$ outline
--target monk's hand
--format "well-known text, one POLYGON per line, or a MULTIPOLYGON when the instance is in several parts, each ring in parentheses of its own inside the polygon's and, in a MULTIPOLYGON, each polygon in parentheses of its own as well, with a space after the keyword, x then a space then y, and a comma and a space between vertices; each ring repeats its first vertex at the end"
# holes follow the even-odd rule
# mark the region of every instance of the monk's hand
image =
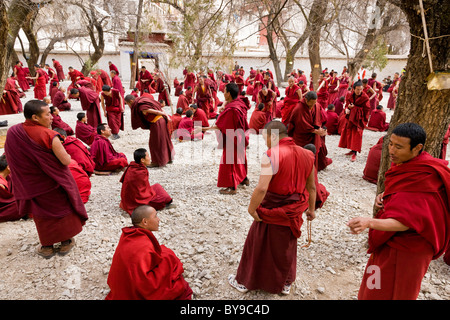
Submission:
POLYGON ((384 206, 383 202, 383 198, 384 192, 379 194, 378 194, 375 199, 375 206, 378 208, 383 208, 384 206))
POLYGON ((249 210, 250 215, 254 218, 255 221, 260 222, 262 221, 256 211, 250 212, 249 210))
POLYGON ((354 108, 354 104, 352 103, 348 105, 349 110, 350 109, 354 108))
POLYGON ((359 234, 369 227, 370 219, 372 218, 362 217, 355 217, 357 218, 352 218, 352 219, 348 221, 347 225, 350 229, 352 234, 359 234))
POLYGON ((308 209, 305 213, 308 221, 311 221, 315 219, 315 211, 312 209, 308 209))

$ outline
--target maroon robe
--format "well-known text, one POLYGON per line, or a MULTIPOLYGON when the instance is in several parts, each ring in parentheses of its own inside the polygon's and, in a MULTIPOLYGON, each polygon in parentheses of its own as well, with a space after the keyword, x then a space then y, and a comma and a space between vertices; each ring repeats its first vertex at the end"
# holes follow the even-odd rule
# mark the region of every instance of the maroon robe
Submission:
POLYGON ((69 165, 68 166, 73 177, 77 185, 82 201, 84 204, 88 202, 90 194, 91 194, 91 183, 90 179, 88 175, 78 164, 76 160, 72 159, 69 165))
POLYGON ((345 116, 347 120, 341 134, 340 140, 338 146, 342 148, 346 148, 354 151, 361 152, 362 140, 363 135, 363 131, 367 123, 370 110, 369 97, 363 92, 358 96, 355 95, 354 91, 347 93, 346 102, 346 106, 353 102, 354 106, 350 111, 350 114, 345 116))
POLYGON ((20 202, 19 209, 20 214, 27 214, 31 212, 35 223, 40 241, 42 246, 49 246, 70 239, 80 232, 88 217, 77 186, 68 166, 62 165, 51 150, 51 141, 59 134, 47 128, 27 121, 13 126, 8 131, 5 146, 5 152, 11 171, 11 177, 13 184, 13 193, 20 202), (28 163, 24 167, 22 163, 28 163))
POLYGON ((100 69, 96 71, 99 71, 100 73, 100 77, 103 83, 104 84, 109 86, 112 87, 112 83, 109 74, 105 71, 101 69, 100 69))
POLYGON ((440 156, 439 158, 444 160, 446 159, 447 149, 448 144, 450 135, 450 124, 449 127, 444 137, 441 150, 440 156))
POLYGON ((257 95, 257 103, 261 103, 264 104, 263 112, 264 111, 266 115, 266 121, 267 123, 273 120, 273 110, 276 106, 276 95, 274 91, 270 89, 267 89, 267 93, 268 94, 264 95, 262 90, 261 89, 257 95))
POLYGON ((52 102, 53 106, 57 107, 60 111, 66 111, 71 109, 71 105, 66 99, 66 97, 64 93, 59 90, 57 90, 53 98, 52 102))
POLYGON ((99 96, 97 92, 93 90, 86 87, 78 87, 81 105, 82 109, 86 112, 87 119, 87 123, 91 125, 92 127, 97 128, 98 125, 102 123, 101 110, 99 96))
POLYGON ((121 199, 119 207, 131 215, 134 209, 142 205, 150 205, 156 210, 164 209, 166 205, 171 203, 172 199, 160 184, 156 184, 150 185, 149 180, 149 173, 147 168, 145 165, 139 164, 132 160, 120 179, 122 184, 121 193, 121 199))
POLYGON ((378 178, 378 174, 381 158, 383 143, 383 137, 378 140, 378 141, 375 145, 370 148, 363 173, 363 179, 374 184, 377 184, 378 178))
POLYGON ((153 80, 153 78, 151 74, 148 70, 143 71, 145 72, 140 71, 139 74, 139 81, 141 94, 141 96, 143 92, 144 94, 144 90, 148 90, 149 93, 150 91, 150 85, 153 80), (141 81, 143 80, 149 80, 147 81, 141 81))
POLYGON ((193 90, 194 89, 196 81, 196 77, 194 73, 192 72, 190 72, 186 74, 186 77, 184 83, 184 89, 186 89, 190 86, 193 90))
POLYGON ((105 299, 108 300, 191 300, 192 290, 184 279, 182 275, 184 271, 182 263, 172 250, 160 244, 151 231, 142 228, 134 227, 126 227, 122 229, 122 234, 113 257, 112 262, 107 281, 110 291, 105 299))
POLYGON ((114 148, 108 138, 102 136, 102 135, 97 134, 91 146, 90 150, 91 156, 95 164, 95 170, 102 171, 113 171, 122 169, 128 165, 128 161, 126 157, 123 153, 118 153, 114 148))
POLYGON ((195 125, 194 127, 194 122, 191 118, 185 117, 184 118, 183 117, 179 123, 179 124, 175 133, 175 137, 179 139, 180 140, 185 140, 190 141, 195 140, 199 140, 203 139, 203 132, 194 133, 195 125))
POLYGON ((77 121, 76 127, 75 129, 75 133, 76 137, 85 143, 90 146, 94 140, 94 139, 97 134, 96 129, 87 123, 84 123, 78 120, 77 121))
POLYGON ((256 96, 262 88, 263 86, 264 80, 263 75, 259 72, 258 72, 255 77, 253 87, 252 97, 252 101, 256 102, 256 96))
POLYGON ((329 97, 328 88, 328 81, 324 79, 323 79, 321 83, 319 83, 319 87, 322 82, 323 82, 323 86, 316 92, 317 94, 317 104, 319 104, 324 110, 328 105, 328 95, 329 97))
POLYGON ((335 101, 335 99, 339 97, 338 95, 339 93, 339 88, 337 85, 339 80, 336 76, 335 78, 330 78, 329 82, 328 83, 328 99, 327 106, 335 101))
POLYGON ((263 222, 253 222, 247 236, 235 280, 250 290, 263 290, 275 294, 281 292, 285 284, 290 284, 295 281, 297 260, 297 241, 301 234, 301 227, 303 223, 302 214, 308 207, 309 194, 306 189, 306 182, 313 169, 314 157, 311 152, 297 146, 290 137, 281 139, 278 145, 271 148, 267 152, 272 164, 274 172, 265 197, 261 204, 256 211, 263 222))
POLYGON ((194 122, 198 122, 202 124, 200 125, 203 127, 209 127, 209 124, 208 119, 205 113, 202 109, 198 108, 197 109, 194 114, 193 119, 194 122))
POLYGON ((254 130, 254 133, 258 134, 262 132, 261 131, 265 126, 267 122, 266 119, 266 113, 257 109, 255 109, 252 114, 249 123, 249 128, 254 130))
POLYGON ((65 79, 65 77, 64 73, 63 68, 60 62, 56 60, 54 60, 53 63, 53 65, 56 71, 57 75, 58 81, 64 81, 65 79))
POLYGON ((22 111, 23 107, 22 108, 22 103, 19 96, 19 92, 17 90, 15 85, 15 81, 11 78, 7 78, 5 85, 3 94, 0 97, 0 115, 15 114, 22 111))
POLYGON ((170 136, 166 118, 152 114, 143 115, 143 111, 149 109, 162 111, 162 107, 161 104, 153 99, 144 97, 136 98, 131 108, 131 121, 132 129, 135 130, 139 128, 145 129, 150 131, 149 148, 152 163, 153 163, 159 166, 164 166, 173 160, 175 154, 172 142, 170 136))
POLYGON ((333 135, 338 133, 338 114, 334 111, 327 110, 327 120, 326 125, 327 131, 329 135, 333 135))
POLYGON ((80 140, 74 137, 69 136, 64 139, 63 145, 66 151, 88 175, 91 176, 95 168, 95 164, 88 149, 85 146, 80 140))
POLYGON ((184 109, 183 110, 183 115, 189 108, 189 102, 187 97, 183 94, 179 95, 177 103, 177 109, 180 108, 184 109))
POLYGON ((337 99, 343 96, 346 97, 348 91, 349 85, 349 77, 342 76, 340 79, 340 81, 337 99))
POLYGON ((247 107, 242 99, 236 99, 226 104, 225 108, 220 114, 216 121, 215 125, 219 128, 220 132, 218 136, 219 144, 219 148, 223 149, 222 157, 219 167, 218 179, 217 186, 225 188, 231 187, 236 188, 240 183, 244 181, 247 176, 247 165, 246 148, 248 144, 248 139, 245 134, 249 128, 246 113, 247 107), (226 130, 232 130, 232 135, 226 130))
POLYGON ((169 97, 167 91, 165 87, 165 84, 162 78, 160 76, 156 81, 156 85, 155 89, 158 94, 158 101, 162 100, 165 102, 165 106, 169 106, 171 105, 169 97))
POLYGON ((109 70, 112 71, 114 70, 116 72, 116 76, 119 76, 119 71, 117 67, 113 64, 111 63, 109 66, 109 70))
POLYGON ((124 131, 124 114, 122 111, 122 107, 120 103, 120 97, 121 93, 115 88, 111 88, 111 96, 106 95, 102 92, 101 94, 104 100, 105 107, 107 116, 107 120, 108 124, 111 129, 112 134, 118 134, 120 130, 124 131))
POLYGON ((16 65, 14 68, 17 80, 19 84, 19 85, 23 91, 26 91, 30 89, 30 86, 26 77, 27 75, 27 73, 23 67, 24 66, 20 66, 16 65))
POLYGON ((370 130, 383 132, 388 130, 390 124, 386 122, 386 114, 384 111, 375 109, 371 113, 371 115, 369 121, 367 125, 367 129, 371 129, 370 130))
POLYGON ((282 109, 281 110, 281 116, 283 124, 287 125, 289 122, 292 111, 297 105, 297 104, 300 100, 300 98, 297 91, 301 89, 300 88, 299 86, 294 84, 292 87, 288 86, 285 90, 285 96, 282 109))
POLYGON ((46 96, 47 95, 46 86, 47 80, 46 73, 43 69, 38 69, 36 72, 36 76, 38 77, 36 80, 34 88, 34 98, 39 100, 43 100, 46 96))
POLYGON ((66 132, 68 136, 74 135, 74 131, 73 130, 68 124, 63 121, 59 115, 53 115, 53 120, 51 125, 52 127, 52 129, 58 128, 62 129, 66 132))
POLYGON ((27 213, 19 213, 19 208, 13 193, 12 192, 12 183, 9 175, 6 179, 0 176, 0 185, 4 185, 4 188, 0 187, 0 222, 15 221, 27 216, 27 213))

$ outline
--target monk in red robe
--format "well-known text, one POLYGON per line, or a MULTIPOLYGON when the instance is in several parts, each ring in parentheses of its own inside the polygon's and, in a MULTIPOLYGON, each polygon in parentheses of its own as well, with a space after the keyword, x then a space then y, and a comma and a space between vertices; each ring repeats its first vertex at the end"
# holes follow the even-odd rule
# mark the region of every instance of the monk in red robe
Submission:
POLYGON ((117 76, 119 75, 119 71, 117 67, 110 61, 107 63, 109 64, 109 68, 110 72, 113 71, 115 71, 117 76))
POLYGON ((192 290, 183 277, 184 268, 181 262, 172 250, 159 243, 153 232, 159 231, 159 218, 155 209, 145 205, 136 208, 131 215, 132 227, 126 227, 122 229, 122 234, 113 257, 107 280, 110 291, 105 299, 110 300, 191 300, 192 290))
POLYGON ((256 102, 256 96, 261 89, 263 85, 264 81, 262 70, 256 70, 255 78, 253 84, 252 101, 256 102))
POLYGON ((112 84, 112 86, 111 87, 117 90, 120 94, 122 98, 121 103, 121 107, 124 107, 124 101, 125 91, 120 78, 115 70, 112 70, 110 73, 112 84))
POLYGON ((47 75, 45 71, 41 68, 39 64, 34 65, 35 72, 35 76, 33 77, 27 77, 27 78, 32 80, 36 80, 34 88, 34 98, 42 101, 47 94, 46 87, 47 79, 47 75))
POLYGON ((63 129, 69 136, 74 135, 74 131, 73 130, 67 123, 62 120, 59 114, 60 112, 58 108, 53 106, 51 106, 50 109, 53 120, 51 125, 52 129, 59 128, 63 129))
POLYGON ((281 110, 281 117, 283 124, 288 125, 292 111, 296 106, 299 101, 303 98, 302 92, 299 86, 295 84, 295 80, 292 76, 288 80, 288 86, 285 90, 285 96, 283 106, 281 110))
POLYGON ((51 68, 49 64, 45 64, 45 69, 47 70, 48 78, 51 85, 53 82, 57 82, 58 84, 59 80, 57 74, 57 72, 52 68, 51 68))
POLYGON ((191 104, 189 107, 193 112, 194 113, 193 118, 194 123, 199 123, 204 128, 209 128, 210 126, 205 112, 195 104, 191 104))
POLYGON ((215 115, 210 117, 211 109, 215 107, 214 106, 215 101, 213 99, 212 93, 210 89, 205 83, 205 77, 201 76, 198 79, 199 81, 197 85, 195 86, 194 91, 194 100, 198 107, 202 109, 206 115, 207 119, 215 118, 215 115))
POLYGON ((145 89, 149 90, 149 88, 152 81, 153 83, 153 78, 151 74, 146 68, 145 66, 142 66, 140 71, 139 73, 138 82, 139 80, 141 95, 143 91, 144 92, 145 89))
POLYGON ((218 180, 217 185, 220 189, 220 194, 237 194, 237 185, 249 185, 249 181, 247 177, 247 163, 246 148, 248 144, 248 138, 245 134, 249 128, 246 111, 247 107, 245 101, 240 98, 238 86, 234 83, 228 83, 225 88, 224 96, 226 101, 225 109, 219 115, 215 123, 211 128, 220 131, 218 135, 219 147, 223 149, 221 161, 219 167, 218 180))
POLYGON ((150 186, 149 179, 149 172, 147 168, 151 162, 150 156, 147 150, 143 148, 135 150, 133 155, 134 159, 125 170, 120 180, 122 184, 121 193, 121 199, 119 207, 131 215, 134 209, 142 205, 147 205, 151 206, 157 210, 161 210, 167 208, 172 208, 176 206, 172 204, 173 201, 171 197, 160 184, 157 183, 150 186))
POLYGON ((446 159, 447 151, 447 147, 449 142, 450 134, 450 124, 449 126, 443 140, 442 145, 441 152, 439 158, 444 160, 446 159))
POLYGON ((363 91, 363 84, 359 81, 353 85, 353 91, 348 93, 346 99, 345 110, 344 110, 346 119, 344 128, 343 128, 338 146, 352 150, 345 155, 352 155, 351 161, 355 161, 356 159, 357 152, 361 152, 363 131, 367 124, 370 111, 369 97, 363 91))
POLYGON ((79 86, 81 87, 71 89, 71 95, 75 97, 80 99, 82 110, 86 111, 87 121, 88 124, 95 128, 102 122, 100 102, 99 95, 93 90, 87 87, 79 86))
POLYGON ((103 85, 107 85, 112 86, 112 83, 109 75, 106 71, 101 69, 97 69, 97 73, 99 73, 99 77, 101 78, 103 85))
POLYGON ((172 125, 172 126, 171 130, 170 135, 177 129, 180 122, 182 120, 183 110, 182 108, 177 108, 176 113, 172 115, 171 119, 172 125))
POLYGON ((315 217, 315 200, 316 196, 314 161, 314 157, 312 153, 296 145, 292 138, 288 137, 286 128, 280 121, 272 121, 266 127, 262 135, 269 149, 263 156, 259 181, 252 195, 248 209, 249 214, 254 218, 246 239, 236 276, 229 276, 229 284, 241 292, 245 292, 249 290, 262 290, 275 294, 289 294, 291 286, 296 278, 297 252, 297 241, 301 234, 301 227, 303 223, 302 214, 306 212, 307 220, 312 221, 315 217))
POLYGON ((338 134, 338 115, 335 111, 335 106, 332 104, 331 103, 328 107, 327 114, 327 119, 326 126, 328 135, 333 135, 338 134))
POLYGON ((199 126, 196 127, 196 123, 193 120, 193 111, 189 109, 186 113, 185 117, 182 118, 175 132, 175 137, 179 139, 179 141, 188 141, 199 140, 203 139, 204 134, 201 127, 199 126))
POLYGON ((52 59, 54 70, 55 68, 56 74, 57 72, 58 81, 64 81, 65 77, 64 73, 63 68, 60 62, 54 59, 52 59))
POLYGON ((68 166, 73 177, 77 185, 82 201, 84 204, 88 202, 90 194, 91 194, 91 183, 90 179, 88 175, 81 167, 77 162, 76 160, 72 159, 69 165, 68 166))
POLYGON ((367 125, 367 129, 375 131, 379 131, 382 132, 387 131, 389 127, 389 123, 387 122, 386 121, 386 114, 383 110, 383 106, 382 105, 378 105, 375 110, 372 111, 367 125))
POLYGON ((175 154, 168 127, 168 116, 162 109, 161 104, 153 99, 142 97, 137 98, 131 95, 126 95, 125 100, 126 104, 131 108, 131 124, 133 131, 139 128, 150 131, 149 144, 149 149, 151 157, 151 162, 150 167, 161 167, 172 162, 175 154))
POLYGON ((29 81, 28 83, 27 77, 27 73, 23 67, 23 66, 22 62, 18 61, 17 60, 16 64, 13 69, 14 71, 14 75, 16 78, 21 88, 24 92, 27 92, 30 88, 29 81))
POLYGON ((90 150, 91 156, 95 164, 95 169, 94 173, 100 172, 98 173, 108 172, 119 171, 128 166, 128 162, 127 158, 124 153, 119 153, 115 150, 110 141, 109 138, 111 135, 111 130, 108 125, 103 123, 97 127, 97 134, 91 146, 90 150))
POLYGON ((54 131, 58 132, 62 138, 61 141, 66 151, 82 170, 84 170, 89 178, 95 170, 95 164, 91 156, 91 154, 85 145, 78 139, 69 135, 63 130, 55 127, 54 131))
POLYGON ((66 90, 64 86, 60 86, 56 92, 53 98, 52 102, 53 106, 57 107, 60 111, 67 111, 71 109, 71 105, 68 101, 69 95, 67 94, 68 95, 65 94, 66 90))
POLYGON ((412 123, 403 123, 394 128, 389 139, 389 154, 392 164, 385 176, 385 190, 376 197, 375 204, 379 209, 375 218, 361 217, 351 219, 348 223, 350 230, 356 235, 369 228, 369 247, 368 251, 371 255, 367 264, 358 295, 359 300, 414 300, 418 297, 423 279, 431 261, 437 259, 448 250, 450 238, 450 171, 447 161, 434 158, 422 149, 426 141, 426 133, 419 125, 412 123))
POLYGON ((344 72, 339 78, 339 83, 338 98, 343 96, 346 97, 348 89, 349 89, 350 85, 349 81, 350 81, 349 77, 347 72, 344 72))
POLYGON ((104 85, 102 89, 101 98, 101 103, 104 113, 104 115, 107 119, 108 124, 111 129, 112 135, 113 140, 120 138, 119 134, 119 130, 124 130, 124 104, 122 96, 120 92, 116 89, 106 85, 104 85))
POLYGON ((159 73, 156 73, 154 77, 155 86, 155 90, 158 94, 158 101, 163 100, 166 106, 171 106, 171 103, 168 91, 168 85, 166 89, 166 85, 163 79, 160 75, 159 73))
POLYGON ((20 99, 19 93, 16 88, 15 81, 12 77, 7 78, 3 92, 0 98, 0 115, 15 114, 22 111, 23 107, 22 108, 22 103, 20 99))
POLYGON ((185 75, 184 82, 184 88, 187 89, 189 87, 194 88, 197 80, 196 77, 195 73, 191 72, 189 72, 185 75))
POLYGON ((363 179, 376 185, 378 181, 378 173, 381 160, 382 149, 385 136, 381 137, 376 144, 370 148, 363 173, 363 179))
POLYGON ((69 67, 68 70, 69 70, 68 75, 71 81, 71 86, 74 87, 75 87, 77 82, 84 79, 84 74, 77 70, 72 67, 69 67))
POLYGON ((0 222, 14 221, 23 218, 27 218, 28 215, 25 213, 20 213, 18 205, 13 193, 12 184, 10 176, 10 169, 7 162, 5 154, 0 156, 0 222))
POLYGON ((37 249, 37 253, 45 258, 51 258, 56 252, 54 244, 62 242, 58 252, 61 256, 67 254, 75 244, 74 236, 82 231, 82 227, 87 219, 87 214, 74 179, 68 167, 71 159, 60 142, 58 133, 50 129, 52 118, 49 106, 40 100, 29 100, 24 107, 25 122, 12 126, 8 131, 5 144, 5 152, 10 169, 16 199, 20 201, 19 209, 21 214, 32 213, 41 245, 37 249))
POLYGON ((259 104, 252 113, 249 123, 249 128, 254 130, 253 133, 260 134, 261 134, 262 129, 264 128, 267 123, 266 118, 266 114, 264 110, 264 104, 259 104))
POLYGON ((337 76, 337 72, 333 72, 331 73, 330 74, 330 78, 328 81, 328 100, 327 105, 332 104, 337 97, 338 97, 340 82, 339 78, 337 76))
POLYGON ((49 90, 49 95, 52 103, 53 105, 54 97, 56 93, 59 89, 59 82, 55 82, 55 81, 51 83, 49 90))
POLYGON ((94 141, 95 137, 97 134, 96 129, 87 123, 87 117, 85 113, 81 112, 77 114, 77 121, 75 129, 75 134, 76 138, 77 138, 89 146, 91 146, 92 142, 94 141))
POLYGON ((344 108, 345 101, 346 95, 344 96, 340 96, 339 98, 335 99, 333 103, 332 104, 334 105, 336 114, 339 116, 340 116, 344 108))
POLYGON ((269 89, 264 85, 257 95, 256 105, 258 106, 262 103, 264 105, 264 109, 263 109, 266 114, 266 123, 272 121, 273 117, 273 108, 275 108, 276 100, 276 94, 273 90, 269 89))
POLYGON ((397 90, 401 79, 399 74, 397 71, 394 75, 394 78, 390 86, 387 91, 390 95, 388 101, 387 108, 391 110, 394 110, 396 105, 397 96, 395 92, 397 90))
POLYGON ((184 114, 189 108, 189 104, 190 104, 188 99, 185 94, 184 91, 181 91, 178 97, 177 105, 177 109, 181 108, 183 111, 182 113, 184 114))
POLYGON ((308 144, 314 144, 318 152, 318 155, 315 160, 315 164, 318 169, 318 162, 326 163, 325 159, 320 159, 321 156, 324 156, 324 153, 319 153, 319 151, 323 143, 321 137, 327 135, 327 131, 322 128, 322 120, 321 107, 317 103, 317 94, 313 91, 309 91, 293 110, 290 119, 288 129, 288 135, 293 138, 293 139, 297 145, 303 147, 308 144))
POLYGON ((325 109, 328 105, 328 95, 329 97, 328 88, 328 82, 324 74, 322 73, 321 73, 318 81, 319 85, 316 92, 318 97, 317 102, 321 107, 321 108, 325 109))

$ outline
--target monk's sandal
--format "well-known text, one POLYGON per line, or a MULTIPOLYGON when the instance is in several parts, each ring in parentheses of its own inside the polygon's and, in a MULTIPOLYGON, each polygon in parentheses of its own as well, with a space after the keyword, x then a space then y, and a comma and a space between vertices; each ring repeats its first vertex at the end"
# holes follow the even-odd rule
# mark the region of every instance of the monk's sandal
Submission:
POLYGON ((249 292, 248 291, 248 289, 243 285, 238 283, 236 280, 234 275, 229 275, 228 277, 228 281, 230 285, 240 292, 243 293, 249 292))

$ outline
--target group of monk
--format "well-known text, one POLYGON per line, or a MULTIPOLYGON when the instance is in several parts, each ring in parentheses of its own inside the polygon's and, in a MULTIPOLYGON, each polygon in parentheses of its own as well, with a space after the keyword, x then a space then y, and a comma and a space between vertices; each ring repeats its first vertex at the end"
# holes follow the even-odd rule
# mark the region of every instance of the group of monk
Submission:
MULTIPOLYGON (((381 89, 374 73, 369 81, 362 77, 351 81, 345 69, 339 77, 335 71, 321 73, 316 92, 312 90, 301 71, 292 71, 285 97, 281 98, 270 70, 251 69, 249 77, 244 81, 244 68, 237 65, 231 75, 209 69, 207 74, 190 72, 186 67, 182 81, 174 82, 175 95, 183 103, 177 103, 176 114, 168 115, 163 108, 172 105, 169 87, 163 74, 157 70, 152 73, 141 67, 136 88, 125 96, 117 68, 110 63, 110 78, 106 72, 95 71, 90 79, 70 66, 68 77, 72 82, 68 89, 58 87, 58 91, 66 93, 65 101, 79 98, 83 111, 78 113, 74 131, 59 116, 60 109, 42 95, 41 73, 36 70, 35 99, 27 102, 23 108, 25 122, 13 126, 8 130, 4 155, 0 157, 0 192, 2 221, 33 218, 41 243, 36 249, 37 254, 48 259, 56 254, 67 255, 75 245, 75 236, 80 233, 88 217, 84 204, 89 200, 91 174, 104 175, 122 173, 120 180, 122 186, 119 207, 130 215, 132 226, 124 228, 114 255, 107 281, 110 291, 105 299, 191 299, 193 292, 183 277, 183 265, 173 251, 158 242, 153 233, 159 230, 158 210, 176 207, 172 198, 159 183, 150 185, 148 168, 163 167, 172 162, 175 156, 173 138, 181 142, 204 139, 204 132, 215 130, 222 155, 218 170, 217 186, 221 195, 236 195, 239 189, 249 186, 247 151, 251 132, 261 135, 268 149, 262 157, 260 176, 248 204, 248 212, 254 220, 249 230, 236 274, 228 277, 229 284, 238 291, 261 290, 276 294, 289 294, 296 277, 297 255, 297 241, 301 234, 304 212, 308 223, 315 218, 315 211, 323 206, 329 194, 318 178, 318 172, 333 163, 327 156, 325 138, 333 126, 329 115, 336 112, 334 128, 340 135, 339 147, 349 149, 353 161, 361 150, 363 129, 373 127, 368 125, 371 113, 380 112, 381 89), (124 154, 116 151, 109 139, 119 139, 118 130, 123 130, 125 106, 129 106, 132 129, 149 130, 149 149, 135 149, 131 163, 124 154), (218 91, 223 92, 224 102, 218 99, 218 91), (253 102, 254 110, 248 121, 253 102)), ((386 190, 376 197, 375 203, 380 210, 376 218, 352 218, 347 225, 355 235, 369 228, 369 251, 371 255, 359 291, 358 299, 417 299, 421 282, 431 261, 449 251, 450 227, 449 211, 450 205, 450 171, 447 161, 433 158, 423 150, 427 134, 419 125, 408 123, 397 126, 389 138, 389 149, 392 165, 386 174, 386 190)), ((51 76, 53 83, 60 81, 56 70, 51 76)), ((445 254, 445 262, 450 263, 450 254, 445 254)))

